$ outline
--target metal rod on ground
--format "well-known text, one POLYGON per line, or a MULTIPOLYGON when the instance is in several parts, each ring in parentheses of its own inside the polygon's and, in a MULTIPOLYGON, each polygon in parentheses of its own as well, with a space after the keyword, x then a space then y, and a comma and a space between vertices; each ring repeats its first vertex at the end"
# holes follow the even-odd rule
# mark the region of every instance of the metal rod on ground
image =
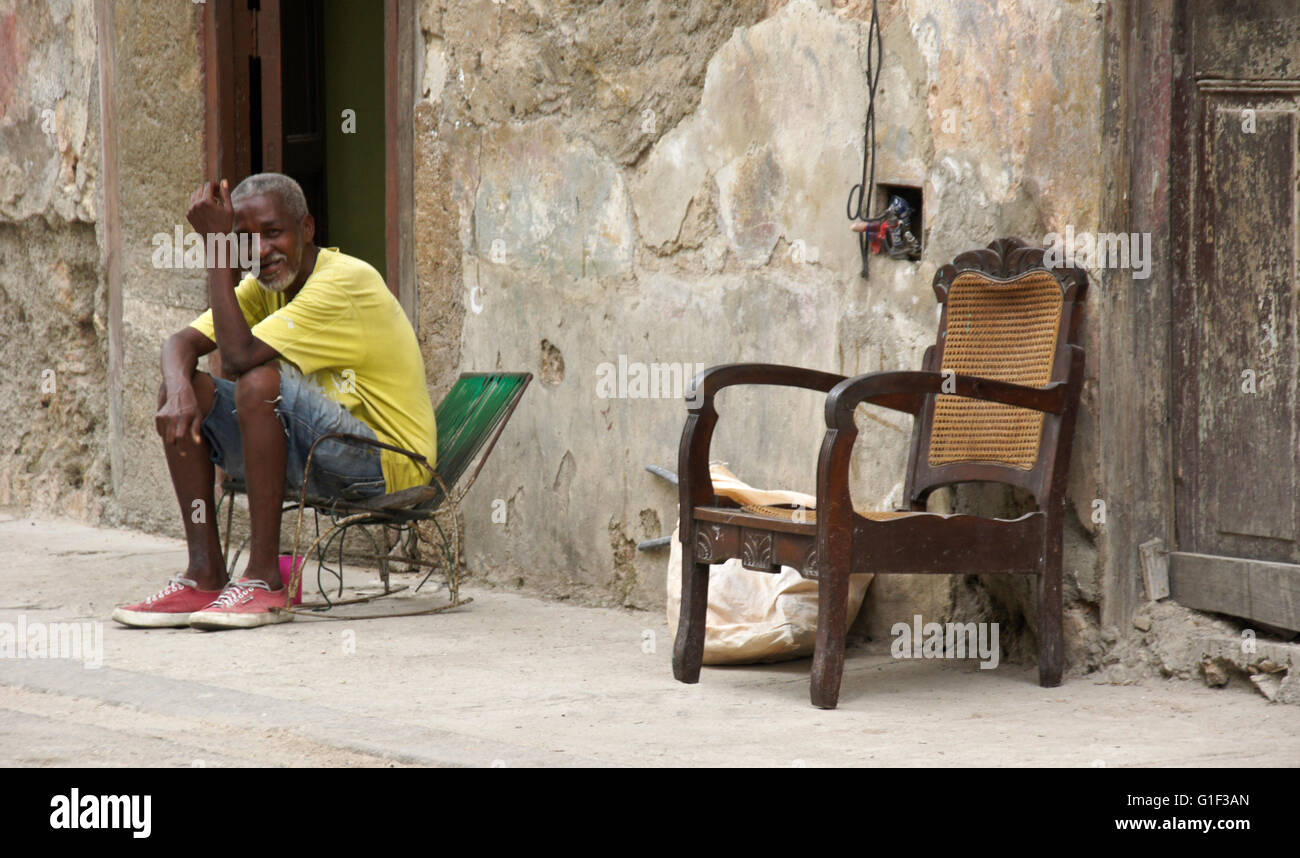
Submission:
POLYGON ((674 485, 678 485, 678 478, 675 473, 657 465, 649 464, 644 467, 649 472, 658 476, 674 485))
POLYGON ((642 551, 653 550, 669 546, 671 542, 671 536, 662 536, 653 539, 642 541, 637 544, 637 549, 642 551))

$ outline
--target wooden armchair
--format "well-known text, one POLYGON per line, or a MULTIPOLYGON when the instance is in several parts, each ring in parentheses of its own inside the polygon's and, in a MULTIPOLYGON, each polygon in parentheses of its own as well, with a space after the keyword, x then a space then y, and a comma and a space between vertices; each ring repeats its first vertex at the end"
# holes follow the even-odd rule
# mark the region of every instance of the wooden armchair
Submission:
POLYGON ((746 569, 775 573, 785 564, 819 583, 819 624, 811 680, 811 703, 826 710, 837 706, 844 661, 847 583, 850 573, 1005 573, 1037 576, 1039 683, 1046 688, 1060 684, 1063 664, 1061 555, 1067 473, 1085 359, 1078 337, 1087 280, 1083 269, 1044 267, 1044 250, 1003 238, 982 249, 961 254, 936 273, 932 286, 943 309, 936 343, 925 351, 922 371, 879 372, 853 377, 777 365, 736 364, 713 367, 695 377, 679 451, 680 535, 683 547, 681 616, 672 658, 675 678, 697 683, 701 669, 710 565, 738 556, 746 569), (708 469, 710 440, 718 417, 712 401, 719 390, 737 384, 784 385, 827 392, 825 434, 818 463, 815 511, 737 505, 714 495, 708 469), (914 424, 905 487, 906 510, 879 512, 854 509, 849 488, 850 457, 858 433, 853 412, 863 402, 913 414, 914 424), (927 496, 938 487, 968 481, 998 481, 1032 492, 1039 508, 1014 520, 925 513, 927 496))

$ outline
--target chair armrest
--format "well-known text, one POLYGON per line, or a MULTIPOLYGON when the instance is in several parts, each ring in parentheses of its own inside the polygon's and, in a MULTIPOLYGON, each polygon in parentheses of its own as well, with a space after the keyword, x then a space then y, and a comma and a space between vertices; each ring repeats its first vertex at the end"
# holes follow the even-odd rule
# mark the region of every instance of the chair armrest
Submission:
POLYGON ((398 510, 403 510, 415 507, 434 499, 440 495, 441 490, 435 486, 424 485, 410 488, 393 493, 371 498, 358 502, 359 506, 379 511, 398 510))
POLYGON ((865 402, 916 415, 924 403, 925 395, 946 394, 1000 403, 1058 415, 1065 410, 1068 381, 1053 382, 1041 388, 1027 386, 991 379, 948 372, 895 371, 866 374, 839 383, 830 392, 824 409, 827 427, 846 429, 854 428, 853 413, 856 407, 865 402))
POLYGON ((929 394, 949 394, 1055 413, 1064 412, 1068 383, 1055 382, 1043 388, 1035 388, 974 376, 932 371, 892 371, 866 374, 839 383, 828 394, 825 409, 826 431, 818 461, 817 500, 817 553, 819 565, 828 564, 824 568, 849 568, 853 511, 849 481, 852 449, 858 433, 853 414, 857 406, 865 402, 917 415, 929 394))
POLYGON ((771 385, 797 387, 826 392, 847 378, 842 375, 803 368, 772 364, 736 363, 713 366, 703 371, 694 378, 686 396, 689 411, 699 411, 704 407, 704 403, 725 387, 737 385, 771 385))
POLYGON ((719 365, 709 368, 695 377, 686 396, 688 412, 679 447, 678 465, 679 511, 680 521, 686 525, 678 536, 686 544, 691 538, 689 523, 693 508, 714 503, 714 495, 708 465, 711 440, 718 415, 713 406, 713 397, 719 390, 732 385, 757 384, 797 387, 826 392, 847 379, 843 375, 781 365, 748 363, 719 365))
POLYGON ((318 437, 309 450, 304 469, 303 490, 303 497, 305 501, 305 490, 307 483, 307 473, 309 472, 316 447, 323 441, 332 439, 390 450, 405 456, 413 460, 429 472, 431 482, 437 477, 436 472, 423 455, 392 445, 362 436, 348 433, 328 433, 318 437))
POLYGON ((318 437, 309 450, 309 460, 317 445, 325 440, 334 439, 381 448, 404 455, 418 463, 431 472, 433 468, 429 465, 426 456, 399 447, 362 436, 348 433, 328 433, 318 437))
MULTIPOLYGON (((817 539, 819 563, 838 563, 846 569, 852 530, 848 526, 853 514, 849 478, 852 449, 858 433, 854 417, 856 405, 866 402, 917 414, 927 395, 940 394, 955 395, 1063 415, 1067 437, 1072 429, 1074 409, 1082 382, 1084 351, 1078 345, 1068 344, 1068 379, 1036 388, 974 376, 930 371, 885 372, 862 375, 837 384, 828 395, 825 412, 827 428, 818 462, 817 504, 817 539)), ((1067 455, 1058 460, 1058 471, 1052 479, 1064 480, 1067 455)))

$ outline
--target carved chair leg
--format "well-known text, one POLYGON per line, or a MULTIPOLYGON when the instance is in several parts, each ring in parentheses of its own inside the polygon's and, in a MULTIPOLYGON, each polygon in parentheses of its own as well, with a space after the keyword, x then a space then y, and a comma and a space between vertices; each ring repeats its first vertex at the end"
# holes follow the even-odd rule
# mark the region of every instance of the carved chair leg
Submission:
POLYGON ((1063 670, 1063 608, 1061 540, 1050 537, 1038 586, 1038 657, 1040 684, 1043 688, 1060 686, 1063 670))
POLYGON ((845 657, 845 644, 847 632, 847 609, 848 577, 847 570, 831 568, 824 571, 818 582, 819 607, 817 636, 811 676, 811 701, 814 706, 824 709, 833 709, 837 707, 845 657))
POLYGON ((696 683, 699 679, 703 656, 708 600, 709 564, 695 562, 693 555, 693 542, 689 541, 683 546, 682 569, 682 593, 679 622, 673 653, 673 670, 675 678, 684 683, 696 683))

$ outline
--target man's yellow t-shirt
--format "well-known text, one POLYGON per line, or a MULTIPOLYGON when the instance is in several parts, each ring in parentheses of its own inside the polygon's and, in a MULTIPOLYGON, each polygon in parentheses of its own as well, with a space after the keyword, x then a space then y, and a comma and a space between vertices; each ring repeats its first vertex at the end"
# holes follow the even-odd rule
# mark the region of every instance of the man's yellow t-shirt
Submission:
MULTIPOLYGON (((337 248, 321 248, 313 272, 291 302, 283 294, 266 290, 252 277, 245 278, 236 288, 237 301, 253 335, 294 365, 329 398, 338 402, 374 431, 378 440, 425 456, 433 467, 436 463, 436 428, 422 360, 413 328, 378 272, 365 261, 340 253, 337 248)), ((427 483, 430 476, 421 466, 399 453, 381 449, 381 464, 389 493, 427 483)), ((216 342, 211 309, 190 325, 216 342)))

